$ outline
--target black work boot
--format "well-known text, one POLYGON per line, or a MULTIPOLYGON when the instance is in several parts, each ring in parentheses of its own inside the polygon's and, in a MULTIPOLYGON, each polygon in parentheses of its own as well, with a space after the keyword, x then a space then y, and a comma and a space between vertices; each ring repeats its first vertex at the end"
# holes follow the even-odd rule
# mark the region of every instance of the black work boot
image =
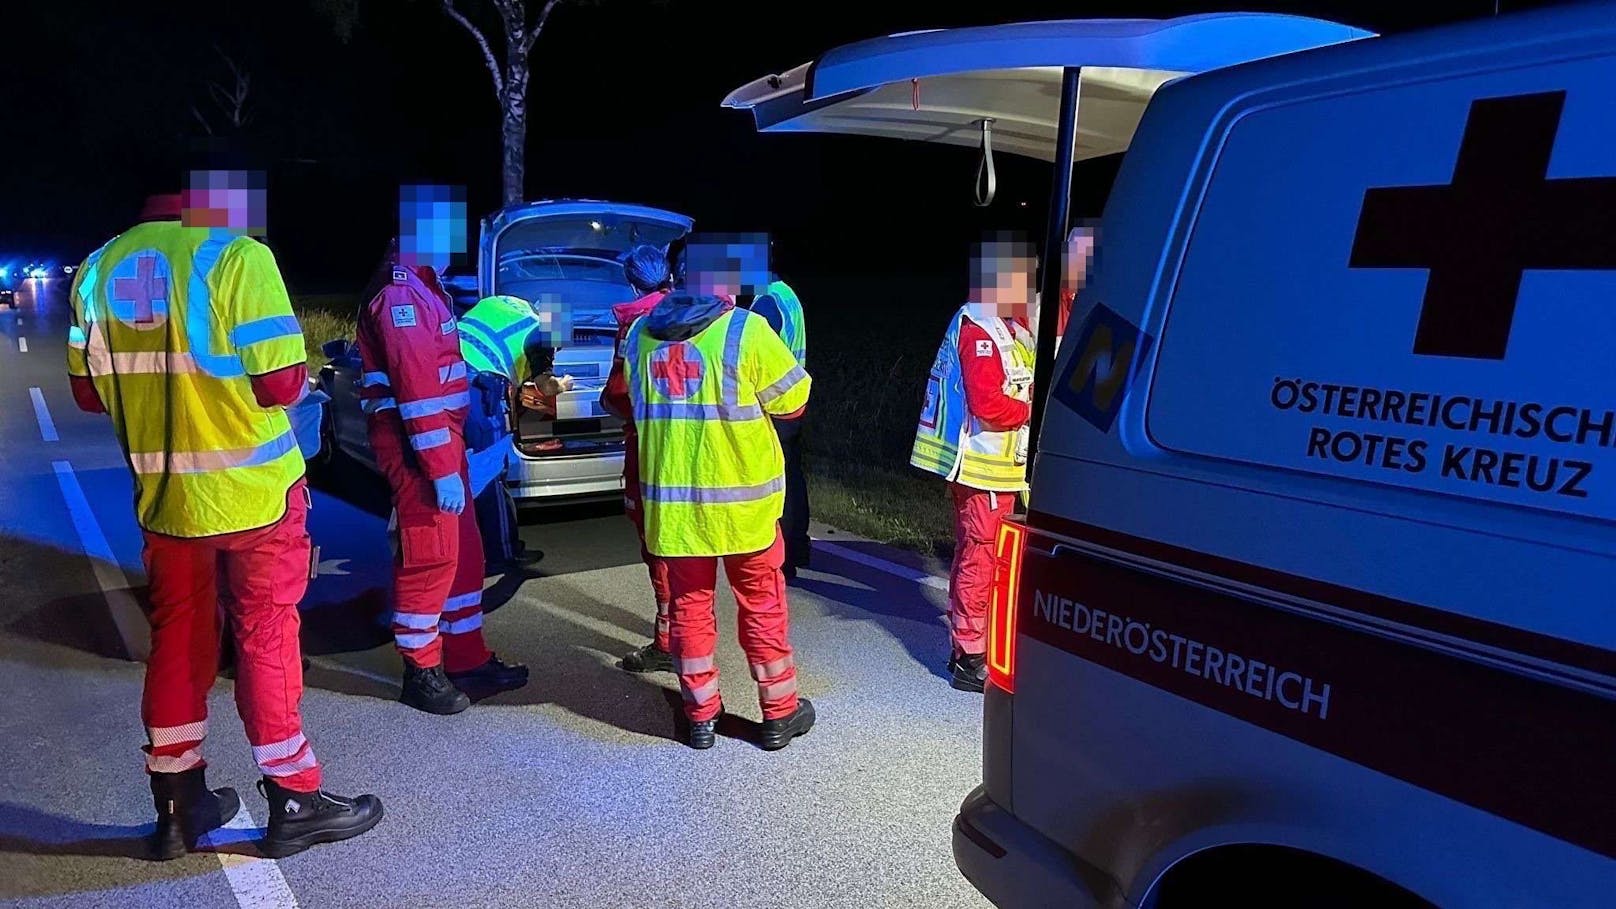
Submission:
POLYGON ((651 641, 629 653, 620 662, 621 667, 628 671, 638 673, 669 672, 675 671, 672 653, 657 647, 655 641, 651 641))
POLYGON ((813 727, 816 717, 815 710, 811 702, 805 698, 799 698, 798 706, 795 712, 785 717, 765 721, 761 724, 760 745, 764 750, 773 751, 786 747, 794 737, 807 733, 813 727))
POLYGON ((686 729, 685 734, 686 742, 692 749, 703 750, 708 749, 714 746, 716 738, 716 728, 724 713, 721 703, 719 711, 712 719, 701 721, 690 721, 687 716, 684 723, 686 729))
POLYGON ((987 676, 986 658, 984 654, 955 653, 951 658, 947 668, 951 675, 950 683, 953 688, 963 691, 981 693, 985 691, 987 676))
POLYGON ((368 794, 349 799, 332 795, 323 791, 299 792, 287 789, 267 777, 258 782, 259 791, 269 802, 267 833, 260 845, 261 851, 270 858, 280 858, 300 852, 314 845, 336 842, 363 834, 375 826, 383 817, 383 805, 376 796, 368 794))
POLYGON ((691 748, 699 750, 709 749, 714 746, 716 738, 716 729, 717 719, 697 722, 691 722, 687 737, 687 742, 691 748))
POLYGON ((496 656, 491 655, 488 661, 474 669, 446 674, 449 681, 461 691, 474 690, 484 694, 488 694, 521 688, 529 682, 529 670, 524 664, 506 664, 496 656))
POLYGON ((469 697, 451 682, 440 664, 426 669, 405 665, 400 702, 425 712, 442 715, 456 714, 468 708, 471 703, 469 697))
POLYGON ((195 849, 200 838, 234 818, 241 805, 240 798, 234 789, 227 787, 209 791, 205 781, 204 768, 199 767, 179 773, 150 773, 150 783, 158 818, 150 849, 154 858, 163 861, 177 858, 195 849))

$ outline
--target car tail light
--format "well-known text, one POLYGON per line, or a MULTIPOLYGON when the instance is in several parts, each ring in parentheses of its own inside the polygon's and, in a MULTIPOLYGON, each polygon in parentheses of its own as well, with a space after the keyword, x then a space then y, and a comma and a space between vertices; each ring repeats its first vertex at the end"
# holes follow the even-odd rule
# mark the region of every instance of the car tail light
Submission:
POLYGON ((990 682, 1008 693, 1013 693, 1016 656, 1016 618, 1026 527, 1008 517, 1001 523, 996 542, 994 576, 989 610, 987 662, 990 682))

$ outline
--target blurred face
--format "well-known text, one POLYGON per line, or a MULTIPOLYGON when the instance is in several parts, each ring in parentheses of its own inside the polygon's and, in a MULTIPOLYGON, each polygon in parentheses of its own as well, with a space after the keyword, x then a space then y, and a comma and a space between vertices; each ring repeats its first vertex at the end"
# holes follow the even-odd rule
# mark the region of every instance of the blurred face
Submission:
POLYGON ((530 305, 538 320, 538 325, 529 338, 529 342, 556 349, 564 347, 570 341, 572 332, 569 309, 564 305, 560 296, 555 294, 540 294, 530 305))
POLYGON ((717 234, 694 239, 688 244, 686 284, 688 290, 695 295, 731 297, 761 293, 768 283, 768 242, 766 234, 717 234))
POLYGON ((1095 244, 1095 236, 1091 233, 1075 233, 1068 242, 1063 265, 1062 286, 1067 294, 1074 295, 1082 290, 1092 266, 1095 244))
POLYGON ((263 171, 229 170, 196 170, 188 173, 182 196, 181 223, 188 227, 202 227, 237 235, 264 236, 267 227, 266 176, 263 171))
POLYGON ((410 266, 428 266, 440 272, 448 267, 454 255, 464 253, 467 246, 467 211, 464 188, 439 185, 406 185, 401 190, 399 216, 399 250, 401 263, 410 266))
POLYGON ((971 268, 971 301, 993 309, 1000 317, 1027 320, 1034 299, 1036 262, 1029 244, 1001 239, 993 239, 982 243, 973 253, 971 268))

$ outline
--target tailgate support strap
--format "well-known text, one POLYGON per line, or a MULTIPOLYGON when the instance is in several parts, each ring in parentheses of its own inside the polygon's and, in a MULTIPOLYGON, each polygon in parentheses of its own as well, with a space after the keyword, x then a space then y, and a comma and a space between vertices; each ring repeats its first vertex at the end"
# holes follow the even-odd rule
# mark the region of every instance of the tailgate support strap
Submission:
POLYGON ((1069 212, 1075 151, 1081 67, 1066 67, 1063 72, 1059 120, 1049 212, 1040 265, 1040 309, 1036 344, 1033 395, 1027 452, 1028 476, 1036 466, 1040 429, 1054 371, 1065 242, 1069 225, 1069 212))
POLYGON ((975 182, 975 203, 977 207, 988 207, 995 198, 997 183, 992 144, 992 130, 993 118, 985 118, 979 121, 981 132, 981 156, 975 182), (985 187, 983 186, 985 171, 985 187))

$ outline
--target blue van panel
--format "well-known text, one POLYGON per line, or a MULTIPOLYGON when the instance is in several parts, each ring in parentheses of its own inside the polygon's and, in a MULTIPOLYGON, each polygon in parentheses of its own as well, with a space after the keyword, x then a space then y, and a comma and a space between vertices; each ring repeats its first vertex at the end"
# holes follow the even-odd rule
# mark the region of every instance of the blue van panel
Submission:
POLYGON ((1226 136, 1198 213, 1167 316, 1145 424, 1151 441, 1175 451, 1616 521, 1616 400, 1609 355, 1616 338, 1616 54, 1535 68, 1279 103, 1243 112, 1226 136), (1572 237, 1555 237, 1558 230, 1599 237, 1593 254, 1571 260, 1590 269, 1549 270, 1572 237), (1494 321, 1503 327, 1498 345, 1483 331, 1494 321))

